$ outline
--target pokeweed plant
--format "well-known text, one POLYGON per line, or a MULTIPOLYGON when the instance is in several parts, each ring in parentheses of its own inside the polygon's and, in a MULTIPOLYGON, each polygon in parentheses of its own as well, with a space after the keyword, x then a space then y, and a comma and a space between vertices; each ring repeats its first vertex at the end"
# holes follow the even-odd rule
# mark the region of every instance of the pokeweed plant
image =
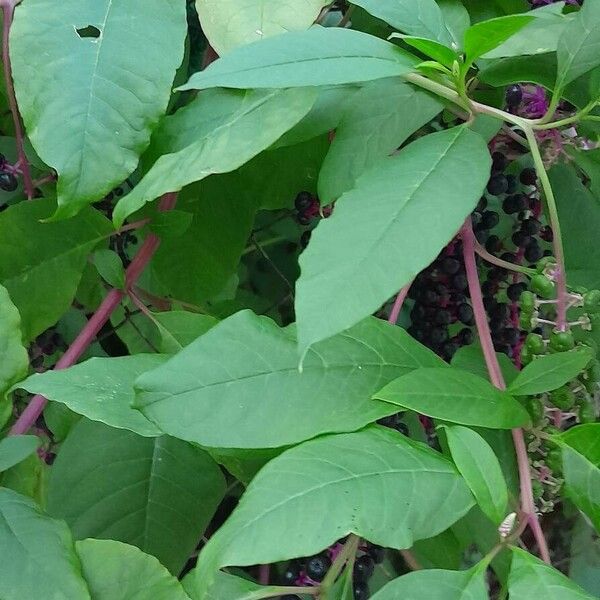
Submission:
POLYGON ((598 326, 600 303, 600 1, 358 0, 354 2, 251 0, 2 0, 4 81, 0 147, 0 427, 0 596, 4 599, 298 600, 420 599, 577 600, 600 597, 600 456, 598 326))

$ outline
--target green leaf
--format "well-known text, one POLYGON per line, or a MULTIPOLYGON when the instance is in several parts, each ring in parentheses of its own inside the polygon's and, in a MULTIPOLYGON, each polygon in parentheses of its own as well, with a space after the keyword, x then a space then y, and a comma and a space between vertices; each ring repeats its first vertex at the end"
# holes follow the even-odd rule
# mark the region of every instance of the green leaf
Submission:
POLYGON ((560 37, 557 50, 558 64, 558 73, 556 87, 561 90, 569 83, 591 70, 600 65, 600 5, 596 2, 586 2, 575 17, 565 29, 560 37))
POLYGON ((413 572, 393 580, 372 596, 372 600, 389 600, 427 598, 427 600, 488 600, 487 585, 485 579, 485 570, 477 566, 467 571, 423 570, 413 572))
POLYGON ((509 578, 509 592, 511 600, 530 600, 534 598, 543 598, 547 600, 596 600, 594 598, 560 572, 527 552, 516 547, 512 547, 513 556, 511 570, 509 578))
POLYGON ((450 32, 453 40, 457 48, 462 48, 462 44, 464 39, 464 35, 471 23, 470 17, 466 8, 460 0, 436 0, 440 9, 447 28, 450 32))
POLYGON ((538 357, 524 368, 510 385, 508 389, 509 393, 522 396, 538 394, 554 390, 566 384, 578 375, 587 365, 594 356, 594 352, 589 347, 581 347, 565 353, 544 355, 538 357))
POLYGON ((444 44, 451 44, 452 36, 445 23, 442 11, 434 0, 358 0, 352 3, 363 8, 377 18, 387 22, 395 29, 411 35, 436 40, 444 44))
POLYGON ((117 289, 125 289, 125 271, 121 259, 114 251, 107 249, 102 249, 94 252, 93 260, 97 270, 101 277, 111 286, 117 289))
POLYGON ((166 437, 150 438, 82 419, 73 429, 59 451, 51 473, 48 492, 48 514, 64 519, 70 526, 76 540, 91 537, 117 540, 132 544, 155 556, 175 575, 179 572, 196 546, 201 535, 211 518, 225 491, 225 481, 219 468, 207 453, 186 443, 166 437))
POLYGON ((573 286, 581 286, 591 289, 600 288, 600 245, 595 243, 594 239, 600 226, 600 204, 582 183, 572 165, 560 164, 552 168, 550 172, 550 177, 556 198, 561 226, 565 255, 566 269, 568 273, 569 284, 573 286))
POLYGON ((409 548, 415 540, 431 537, 442 531, 467 512, 472 504, 470 493, 450 463, 423 444, 414 442, 392 430, 379 427, 370 427, 360 432, 322 437, 302 444, 285 452, 267 464, 252 481, 237 508, 225 524, 210 540, 201 554, 194 578, 200 598, 211 585, 217 569, 229 565, 241 566, 273 562, 293 557, 310 556, 351 532, 371 542, 390 548, 409 548), (394 498, 394 505, 402 507, 401 513, 390 509, 389 498, 394 498))
POLYGON ((526 410, 507 392, 497 389, 485 380, 468 372, 453 368, 420 368, 393 381, 375 394, 374 398, 386 401, 434 418, 460 424, 485 427, 493 429, 511 429, 529 424, 529 416, 526 410))
POLYGON ((355 430, 395 410, 390 407, 370 400, 371 395, 383 385, 398 376, 421 366, 441 365, 441 361, 431 352, 413 340, 405 331, 374 318, 366 320, 350 330, 317 346, 307 354, 302 372, 298 368, 294 328, 281 329, 268 318, 255 316, 251 311, 242 311, 221 322, 161 367, 146 373, 137 380, 135 407, 169 435, 214 448, 268 448, 293 444, 323 433, 355 430))
POLYGON ((33 145, 42 160, 58 172, 58 207, 55 217, 64 218, 74 215, 88 204, 101 198, 135 170, 140 155, 148 144, 151 132, 166 109, 176 69, 182 61, 186 31, 185 3, 179 0, 132 0, 126 4, 109 0, 65 0, 57 4, 51 0, 29 0, 17 8, 11 34, 11 54, 16 91, 20 110, 33 145), (84 38, 86 30, 97 36, 84 38))
POLYGON ((1 484, 3 488, 7 488, 32 499, 39 505, 43 507, 45 503, 47 480, 49 469, 48 465, 41 459, 37 453, 33 453, 20 462, 10 468, 2 474, 1 484))
POLYGON ((368 84, 355 94, 347 106, 319 175, 319 198, 323 204, 328 204, 353 187, 358 179, 365 171, 400 147, 411 134, 434 118, 444 107, 437 98, 398 79, 388 79, 368 84))
POLYGON ((88 208, 75 218, 63 222, 43 223, 39 221, 49 216, 52 209, 52 201, 38 198, 35 202, 21 202, 0 213, 0 282, 8 291, 21 316, 24 341, 29 341, 56 323, 71 304, 86 263, 87 255, 113 231, 110 223, 97 211, 88 208))
POLYGON ((323 6, 329 4, 328 0, 305 0, 292 5, 264 0, 196 0, 196 7, 203 30, 211 45, 220 56, 239 46, 289 31, 306 30, 315 22, 323 6))
POLYGON ((36 451, 40 444, 39 437, 32 435, 20 435, 13 436, 0 440, 0 472, 7 470, 20 462, 36 451))
POLYGON ((600 149, 588 150, 581 150, 577 148, 566 148, 567 153, 574 161, 579 168, 582 169, 590 180, 589 189, 596 198, 600 198, 600 149))
POLYGON ((600 540, 593 528, 589 525, 584 517, 580 516, 577 520, 573 529, 573 535, 570 548, 570 554, 569 577, 576 583, 582 587, 591 594, 600 596, 600 540))
POLYGON ((13 303, 6 288, 0 285, 0 354, 1 358, 0 363, 0 403, 2 402, 4 393, 16 382, 26 376, 29 364, 28 354, 22 342, 21 325, 21 320, 19 312, 13 303))
MULTIPOLYGON (((205 136, 195 140, 181 149, 162 156, 154 164, 130 194, 121 199, 115 208, 113 220, 117 226, 121 225, 125 218, 149 202, 168 192, 177 191, 189 184, 207 177, 211 174, 233 171, 270 145, 300 120, 310 109, 316 96, 313 89, 299 90, 247 91, 238 110, 232 113, 205 136)), ((183 143, 177 139, 175 146, 183 143)), ((185 141, 189 134, 183 133, 185 141)))
POLYGON ((157 234, 161 240, 170 237, 177 239, 187 231, 193 219, 193 215, 191 213, 179 210, 171 210, 167 212, 158 212, 153 216, 149 225, 150 230, 157 234))
MULTIPOLYGON (((452 366, 472 373, 484 379, 489 379, 489 374, 481 346, 477 341, 475 344, 461 347, 455 354, 451 362, 452 366)), ((505 353, 496 353, 496 357, 500 365, 501 371, 506 383, 509 384, 516 378, 519 372, 505 353)))
POLYGON ((499 46, 524 27, 533 20, 533 17, 525 15, 512 15, 488 20, 473 25, 466 31, 464 45, 466 56, 469 63, 486 54, 499 46))
POLYGON ((193 75, 187 84, 177 90, 202 89, 217 87, 240 88, 284 88, 354 83, 403 75, 411 71, 418 60, 408 53, 390 43, 364 33, 348 29, 314 27, 307 31, 286 33, 236 49, 213 63, 204 70, 193 75))
POLYGON ((178 580, 163 567, 156 558, 144 553, 134 546, 111 540, 86 539, 75 543, 75 548, 81 562, 82 571, 94 600, 165 600, 189 600, 178 580))
POLYGON ((159 347, 160 351, 166 353, 175 353, 191 343, 217 324, 218 320, 211 316, 183 311, 168 311, 170 312, 153 313, 153 316, 160 325, 159 329, 161 340, 159 347))
POLYGON ((600 531, 600 424, 587 424, 574 427, 559 436, 556 440, 561 444, 565 492, 577 507, 589 517, 597 531, 600 531))
POLYGON ((376 310, 419 272, 433 261, 443 247, 450 241, 477 203, 489 177, 491 159, 485 141, 467 128, 460 127, 419 138, 397 155, 380 161, 358 179, 355 188, 341 196, 331 217, 320 222, 312 235, 310 244, 300 257, 301 274, 296 287, 296 311, 301 352, 305 352, 310 345, 346 329, 376 310))
POLYGON ((167 357, 148 354, 137 354, 130 356, 111 358, 93 358, 69 368, 60 370, 49 370, 43 373, 32 375, 16 386, 34 394, 40 394, 51 401, 60 402, 76 413, 84 416, 93 421, 98 421, 117 428, 126 429, 142 436, 153 437, 161 435, 161 431, 136 410, 130 408, 134 398, 133 384, 141 374, 164 363, 167 357))
POLYGON ((396 34, 392 34, 391 38, 399 37, 407 44, 425 55, 430 57, 439 63, 447 67, 451 68, 454 62, 458 60, 458 56, 456 52, 444 45, 429 39, 412 36, 407 36, 396 34))
POLYGON ((504 520, 508 512, 508 490, 499 461, 489 444, 476 432, 469 428, 458 426, 446 426, 444 429, 453 460, 459 471, 466 481, 482 510, 496 526, 504 520))
POLYGON ((192 570, 182 581, 182 585, 192 600, 255 600, 259 598, 265 598, 264 594, 268 592, 274 592, 271 597, 275 595, 276 588, 272 586, 261 586, 247 579, 224 572, 219 571, 215 575, 214 583, 207 594, 200 597, 197 593, 197 587, 194 581, 195 574, 192 570))
POLYGON ((92 600, 81 574, 81 567, 74 549, 70 533, 65 523, 46 517, 33 501, 5 488, 0 488, 0 537, 2 545, 2 559, 0 563, 0 596, 5 600, 15 600, 51 598, 58 600, 92 600))

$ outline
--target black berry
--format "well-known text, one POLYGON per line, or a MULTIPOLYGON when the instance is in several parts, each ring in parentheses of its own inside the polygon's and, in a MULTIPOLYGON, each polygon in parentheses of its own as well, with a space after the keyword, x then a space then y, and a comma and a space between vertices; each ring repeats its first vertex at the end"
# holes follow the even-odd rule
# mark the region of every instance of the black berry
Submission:
POLYGON ((508 189, 508 181, 505 175, 501 174, 494 174, 490 179, 487 186, 487 190, 491 195, 498 196, 505 193, 508 189))
POLYGON ((491 229, 496 226, 499 222, 499 217, 498 213, 491 211, 485 211, 482 215, 482 219, 481 224, 483 228, 487 229, 491 229))
POLYGON ((521 172, 520 176, 520 180, 523 185, 531 186, 536 185, 537 181, 537 174, 535 169, 531 168, 526 168, 521 172))
POLYGON ((544 253, 541 247, 536 243, 532 243, 528 245, 524 253, 525 259, 531 263, 535 263, 543 257, 544 253))
POLYGON ((358 582, 354 584, 354 590, 353 594, 354 596, 354 600, 366 600, 369 596, 369 589, 367 584, 363 582, 358 582))
POLYGON ((492 170, 495 172, 503 172, 508 165, 508 160, 504 154, 500 152, 494 152, 492 155, 492 170))
POLYGON ((313 196, 308 192, 304 191, 299 193, 296 197, 294 204, 297 211, 302 212, 306 211, 312 206, 313 202, 313 196))
POLYGON ((474 322, 474 312, 472 308, 469 304, 464 303, 458 306, 457 311, 457 317, 463 324, 468 325, 472 325, 474 322))
POLYGON ((291 561, 287 566, 281 576, 281 580, 282 584, 287 585, 293 585, 299 577, 301 572, 300 564, 296 561, 291 561))
POLYGON ((520 85, 512 85, 507 88, 505 97, 507 106, 511 108, 515 108, 521 104, 523 97, 523 93, 522 89, 520 85))
POLYGON ((306 563, 306 572, 308 576, 315 581, 321 581, 325 576, 331 565, 329 557, 321 553, 320 555, 314 556, 308 559, 306 563))
POLYGON ((353 576, 355 581, 360 582, 365 582, 369 580, 373 574, 375 567, 375 563, 372 557, 367 554, 357 558, 354 565, 353 576))
POLYGON ((2 172, 0 175, 0 188, 7 192, 12 192, 16 190, 18 186, 18 182, 16 178, 12 173, 2 172))
POLYGON ((511 284, 507 289, 507 296, 510 300, 514 302, 518 301, 521 295, 527 288, 526 284, 522 283, 517 283, 515 284, 511 284))
POLYGON ((502 205, 503 211, 508 214, 514 214, 518 213, 526 208, 528 203, 527 198, 524 194, 515 194, 507 197, 504 201, 502 205))
POLYGON ((459 260, 449 257, 447 257, 442 260, 441 267, 443 272, 448 275, 454 275, 458 273, 461 268, 461 264, 459 260))

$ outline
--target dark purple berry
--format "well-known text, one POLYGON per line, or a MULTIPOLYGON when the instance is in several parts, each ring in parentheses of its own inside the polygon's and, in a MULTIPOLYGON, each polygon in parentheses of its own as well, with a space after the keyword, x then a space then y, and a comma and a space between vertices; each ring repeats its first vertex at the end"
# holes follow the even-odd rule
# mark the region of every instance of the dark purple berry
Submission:
POLYGON ((527 198, 524 194, 513 194, 505 199, 502 205, 503 211, 507 214, 515 214, 527 208, 528 203, 527 198))
POLYGON ((420 296, 421 302, 426 305, 430 306, 434 306, 439 303, 440 297, 434 290, 428 289, 422 292, 420 296))
POLYGON ((460 261, 451 257, 447 257, 442 260, 441 268, 444 273, 448 275, 454 275, 458 273, 461 269, 461 265, 460 261))
POLYGON ((520 182, 524 185, 531 186, 536 185, 537 181, 537 171, 533 168, 526 168, 521 172, 520 177, 520 182))
POLYGON ((507 158, 503 153, 499 152, 494 152, 492 155, 492 171, 497 173, 502 172, 507 168, 509 162, 507 158))
POLYGON ((506 103, 509 108, 514 108, 518 107, 521 103, 523 98, 523 91, 520 85, 512 85, 507 88, 505 98, 506 96, 506 103))
POLYGON ((498 173, 500 174, 494 174, 490 179, 487 186, 487 190, 490 194, 494 196, 498 196, 505 193, 508 189, 508 183, 507 179, 505 175, 498 173))
POLYGON ((540 235, 541 239, 547 242, 551 243, 553 240, 553 232, 551 228, 552 227, 546 226, 541 230, 540 235))
POLYGON ((531 243, 533 244, 528 245, 524 252, 524 256, 527 261, 531 263, 535 263, 543 257, 544 252, 540 246, 536 243, 531 243))
POLYGON ((309 558, 306 563, 306 572, 308 576, 315 581, 322 581, 331 565, 331 561, 328 556, 324 554, 320 554, 309 558))
POLYGON ((466 275, 463 273, 459 273, 453 277, 452 282, 454 289, 458 291, 462 291, 467 290, 468 286, 468 281, 466 275))
POLYGON ((450 341, 442 345, 441 352, 442 358, 447 361, 450 361, 460 346, 454 342, 450 341))
POLYGON ((518 301, 521 295, 527 288, 526 284, 522 283, 517 283, 515 284, 511 284, 507 289, 507 296, 510 300, 514 302, 518 301))
POLYGON ((502 246, 502 243, 498 236, 492 234, 485 243, 485 247, 487 251, 493 254, 501 250, 502 246))
POLYGON ((313 196, 309 192, 303 191, 296 196, 294 204, 297 211, 299 212, 303 212, 307 210, 312 207, 313 203, 313 196))
POLYGON ((296 219, 299 224, 303 226, 308 226, 312 221, 312 217, 303 215, 304 214, 296 214, 296 219))
POLYGON ((12 192, 16 190, 18 186, 18 182, 16 178, 12 173, 2 172, 0 175, 0 189, 1 189, 7 192, 12 192))
POLYGON ((481 226, 486 229, 491 229, 496 226, 499 222, 499 216, 497 212, 491 211, 485 211, 482 215, 481 226))
POLYGON ((521 231, 528 235, 536 235, 540 232, 541 228, 541 222, 534 218, 530 218, 523 221, 521 225, 521 231))
POLYGON ((366 554, 357 558, 354 565, 353 574, 354 581, 359 582, 365 582, 369 580, 373 574, 375 567, 375 563, 372 557, 366 554))
POLYGON ((435 316, 435 321, 437 325, 442 325, 440 326, 449 325, 451 321, 451 316, 449 311, 443 309, 439 311, 438 311, 436 315, 435 316))
POLYGON ((533 241, 533 238, 521 231, 518 231, 513 234, 511 238, 513 242, 517 247, 524 248, 528 247, 533 241))
POLYGON ((447 330, 441 327, 435 327, 430 334, 430 339, 433 345, 440 345, 444 343, 448 340, 449 335, 447 330))
POLYGON ((464 303, 458 306, 457 311, 457 317, 463 324, 468 325, 472 325, 474 322, 474 312, 472 308, 469 304, 464 303))
POLYGON ((472 330, 468 328, 463 328, 459 333, 457 337, 459 342, 464 345, 469 345, 473 343, 474 339, 474 335, 472 330))
POLYGON ((516 260, 516 256, 514 253, 506 252, 499 257, 503 260, 507 262, 515 262, 516 260))
POLYGON ((503 342, 513 347, 520 339, 520 330, 515 328, 505 328, 501 334, 501 338, 503 342))
POLYGON ((517 190, 519 186, 519 184, 518 180, 516 176, 512 174, 509 174, 505 177, 507 177, 508 186, 507 193, 510 194, 514 194, 517 190))
POLYGON ((367 584, 363 582, 358 582, 354 584, 354 590, 353 592, 354 600, 365 600, 369 598, 369 589, 367 584))
POLYGON ((387 416, 377 420, 377 423, 385 427, 392 428, 396 428, 399 421, 399 413, 395 413, 395 414, 387 416))
POLYGON ((283 572, 281 576, 281 583, 285 585, 293 585, 297 580, 300 576, 301 570, 300 564, 296 561, 290 561, 283 572))
POLYGON ((507 304, 503 303, 497 303, 495 307, 490 311, 490 315, 492 319, 495 319, 499 321, 503 321, 507 320, 510 316, 510 308, 507 304))

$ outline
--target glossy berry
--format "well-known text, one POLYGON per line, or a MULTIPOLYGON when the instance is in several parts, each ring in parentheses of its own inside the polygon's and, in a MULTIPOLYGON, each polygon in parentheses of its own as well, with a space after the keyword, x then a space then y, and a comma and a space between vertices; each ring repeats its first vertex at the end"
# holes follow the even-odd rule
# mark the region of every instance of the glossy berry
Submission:
POLYGON ((439 311, 438 311, 435 316, 435 323, 438 325, 449 325, 451 321, 451 315, 449 311, 443 309, 439 311))
POLYGON ((457 309, 457 316, 460 321, 466 325, 472 325, 474 322, 474 312, 472 307, 468 303, 464 303, 459 305, 457 309))
POLYGON ((530 350, 532 354, 539 355, 544 354, 546 349, 545 345, 544 340, 541 335, 532 333, 527 336, 525 341, 526 347, 530 350))
POLYGON ((474 335, 472 330, 468 328, 463 328, 457 336, 459 343, 465 345, 469 345, 473 343, 474 339, 474 335))
POLYGON ((524 185, 531 186, 536 185, 537 181, 537 174, 535 169, 531 168, 526 168, 521 172, 520 177, 520 182, 524 185))
POLYGON ((312 207, 313 203, 313 196, 309 192, 303 191, 296 196, 294 204, 297 211, 302 212, 307 210, 312 207))
POLYGON ((462 273, 460 273, 453 277, 452 283, 454 288, 458 291, 465 291, 468 287, 468 281, 466 275, 462 273))
POLYGON ((485 229, 491 229, 496 226, 499 222, 499 217, 498 213, 491 211, 486 211, 482 214, 481 227, 485 229))
POLYGON ((16 190, 18 186, 18 182, 16 178, 12 173, 2 172, 0 175, 0 189, 1 189, 7 192, 12 192, 16 190))
POLYGON ((461 269, 461 265, 460 261, 451 257, 447 257, 442 260, 441 264, 441 268, 444 273, 448 275, 454 275, 458 273, 461 269))
POLYGON ((600 290, 591 290, 583 296, 584 309, 586 312, 594 314, 600 312, 600 290))
POLYGON ((354 590, 353 592, 354 600, 365 600, 369 598, 369 589, 367 584, 363 582, 358 582, 354 584, 354 590))
POLYGON ((329 557, 324 554, 320 554, 309 558, 306 563, 306 572, 308 576, 315 581, 322 581, 331 565, 329 557))
POLYGON ((514 346, 520 340, 521 334, 519 329, 509 327, 502 330, 501 337, 502 341, 510 346, 514 346))
POLYGON ((296 561, 291 561, 287 566, 281 576, 281 580, 282 584, 287 585, 293 585, 300 576, 301 570, 300 564, 296 561))
POLYGON ((492 170, 495 172, 503 172, 507 167, 509 162, 507 158, 503 153, 499 152, 494 152, 492 155, 492 170))
POLYGON ((509 175, 506 175, 508 184, 507 194, 514 194, 517 190, 519 186, 519 184, 518 180, 516 176, 511 174, 507 174, 509 175))
POLYGON ((550 402, 557 408, 561 410, 570 410, 575 404, 575 396, 572 390, 566 386, 560 388, 551 392, 550 395, 550 402))
POLYGON ((540 232, 541 228, 541 224, 536 218, 530 218, 523 221, 521 225, 521 231, 529 235, 536 235, 540 232))
POLYGON ((525 250, 524 255, 525 259, 531 263, 535 263, 536 262, 543 257, 543 251, 541 247, 536 243, 530 243, 525 250))
POLYGON ((355 581, 365 582, 369 580, 373 574, 375 567, 375 563, 372 557, 366 554, 357 558, 354 565, 353 577, 355 581))
POLYGON ((506 99, 506 103, 509 108, 514 108, 518 107, 521 103, 523 99, 523 91, 520 85, 512 85, 507 88, 505 96, 506 99))
POLYGON ((498 236, 492 234, 485 243, 485 247, 487 251, 493 254, 501 250, 502 246, 502 243, 498 236))
POLYGON ((507 214, 515 214, 520 212, 524 210, 527 206, 527 197, 523 194, 512 194, 514 195, 507 196, 503 202, 502 207, 503 211, 507 214))
POLYGON ((575 344, 573 333, 570 331, 561 331, 553 330, 550 335, 550 339, 549 344, 551 349, 557 352, 562 352, 570 350, 574 348, 575 344))
POLYGON ((523 283, 515 283, 517 284, 512 284, 508 286, 507 291, 507 295, 508 299, 514 302, 518 301, 522 294, 526 289, 526 285, 523 283))
POLYGON ((508 182, 506 176, 502 174, 494 174, 490 179, 487 186, 487 190, 490 194, 494 196, 498 196, 505 193, 508 189, 508 182))
POLYGON ((523 232, 524 231, 519 230, 514 233, 511 237, 512 242, 519 248, 526 248, 534 241, 532 237, 523 232))
POLYGON ((531 282, 531 290, 539 296, 544 299, 548 299, 552 297, 554 290, 554 285, 552 281, 548 279, 545 275, 537 274, 532 277, 531 282))

